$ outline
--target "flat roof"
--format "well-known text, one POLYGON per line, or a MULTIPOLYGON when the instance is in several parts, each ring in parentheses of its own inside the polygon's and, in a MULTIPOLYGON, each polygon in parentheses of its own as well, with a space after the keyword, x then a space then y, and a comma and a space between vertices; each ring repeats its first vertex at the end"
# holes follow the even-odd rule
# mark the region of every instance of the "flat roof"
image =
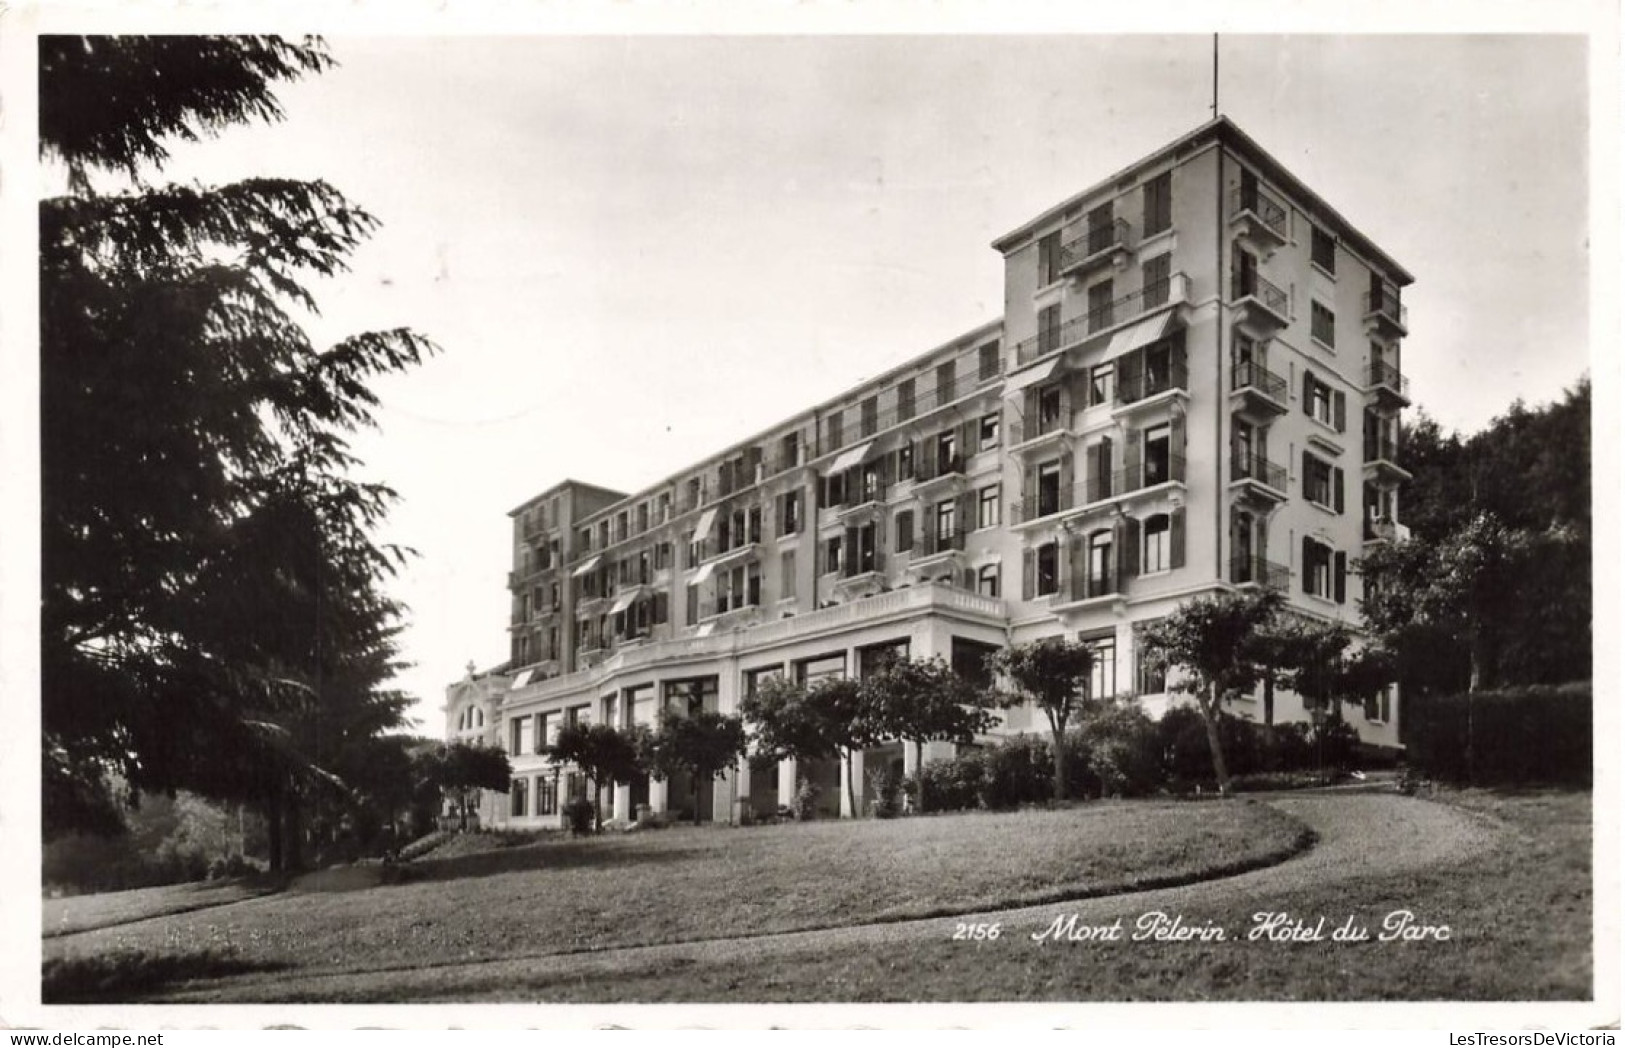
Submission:
POLYGON ((517 507, 508 512, 509 517, 516 517, 538 502, 569 488, 574 488, 611 496, 618 501, 628 497, 625 493, 600 486, 571 479, 566 479, 552 485, 543 491, 527 499, 517 507))

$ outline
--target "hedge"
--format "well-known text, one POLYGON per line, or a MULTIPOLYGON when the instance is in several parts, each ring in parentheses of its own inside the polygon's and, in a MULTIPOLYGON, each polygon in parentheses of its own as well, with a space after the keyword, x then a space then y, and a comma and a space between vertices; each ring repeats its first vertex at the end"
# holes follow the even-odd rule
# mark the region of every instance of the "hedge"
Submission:
POLYGON ((1409 765, 1428 778, 1458 784, 1483 785, 1546 783, 1590 786, 1592 779, 1592 684, 1588 681, 1559 685, 1534 685, 1412 700, 1406 710, 1412 732, 1407 754, 1409 765))

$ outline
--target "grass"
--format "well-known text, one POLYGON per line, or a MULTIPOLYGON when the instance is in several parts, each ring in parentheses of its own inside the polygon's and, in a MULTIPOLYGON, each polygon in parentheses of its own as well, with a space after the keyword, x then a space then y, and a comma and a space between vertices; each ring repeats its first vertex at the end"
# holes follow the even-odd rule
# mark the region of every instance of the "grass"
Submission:
POLYGON ((137 950, 118 950, 100 955, 47 959, 42 968, 42 1001, 57 1004, 111 1003, 128 1000, 178 982, 206 978, 213 979, 253 971, 273 970, 275 965, 245 960, 228 952, 208 950, 191 953, 149 953, 137 950))
MULTIPOLYGON (((1592 998, 1591 798, 1587 792, 1464 792, 1438 795, 1444 802, 1496 821, 1501 845, 1462 865, 1324 886, 1311 884, 1262 900, 1250 897, 1184 911, 1187 923, 1245 931, 1261 907, 1303 916, 1353 917, 1377 934, 1385 914, 1408 909, 1430 924, 1450 926, 1449 941, 1249 942, 1235 935, 1227 942, 1032 942, 1043 923, 1008 929, 994 942, 922 941, 891 949, 827 950, 754 958, 750 964, 692 964, 665 971, 653 965, 618 971, 613 979, 505 978, 499 986, 465 982, 456 989, 460 1000, 640 1001, 1135 1001, 1271 1000, 1276 1001, 1578 1001, 1592 998)), ((1128 924, 1144 907, 1129 896, 1119 906, 1128 924)))
POLYGON ((158 917, 211 908, 259 897, 275 890, 273 881, 263 878, 187 883, 44 900, 42 921, 43 935, 48 938, 121 925, 158 917))
POLYGON ((1101 894, 1157 883, 1179 883, 1277 861, 1310 843, 1301 823, 1258 804, 1106 803, 1054 811, 958 815, 875 822, 827 822, 734 829, 688 827, 584 840, 564 839, 413 863, 413 882, 351 892, 289 893, 47 940, 46 953, 57 962, 129 950, 145 955, 226 955, 244 964, 311 972, 348 972, 415 968, 627 945, 686 941, 865 923, 1101 894))

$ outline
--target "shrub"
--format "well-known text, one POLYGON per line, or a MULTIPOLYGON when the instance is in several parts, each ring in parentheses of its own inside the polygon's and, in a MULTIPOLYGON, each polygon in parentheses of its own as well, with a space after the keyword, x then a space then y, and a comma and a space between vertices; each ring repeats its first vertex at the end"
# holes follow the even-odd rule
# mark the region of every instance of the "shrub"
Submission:
POLYGON ((792 810, 796 821, 811 821, 817 818, 818 802, 821 790, 818 784, 810 779, 804 779, 798 785, 792 800, 792 810))
POLYGON ((926 762, 920 772, 910 778, 909 787, 911 792, 918 786, 922 788, 924 806, 927 811, 951 811, 975 809, 979 806, 985 781, 983 751, 973 750, 949 759, 939 759, 926 762))
POLYGON ((1308 769, 1315 765, 1314 750, 1310 737, 1310 726, 1300 721, 1262 728, 1261 752, 1262 770, 1269 772, 1287 772, 1308 769))
POLYGON ((1407 758, 1417 775, 1446 782, 1482 785, 1528 783, 1590 785, 1592 780, 1592 686, 1589 681, 1560 685, 1534 685, 1450 696, 1431 696, 1414 702, 1409 706, 1410 739, 1407 758))
POLYGON ((1102 796, 1144 796, 1155 792, 1162 784, 1163 774, 1157 726, 1135 702, 1115 702, 1086 720, 1078 732, 1077 748, 1069 755, 1069 770, 1078 765, 1079 772, 1088 771, 1088 791, 1102 796))
POLYGON ((896 817, 902 813, 902 801, 903 777, 894 767, 889 766, 884 769, 871 772, 866 776, 875 795, 875 799, 871 804, 871 813, 877 818, 887 819, 896 817))
MULTIPOLYGON (((1200 713, 1192 706, 1177 706, 1165 713, 1157 725, 1165 773, 1173 779, 1188 782, 1211 783, 1214 777, 1211 754, 1204 723, 1200 713)), ((1264 749, 1260 727, 1221 711, 1218 721, 1218 731, 1228 770, 1232 777, 1262 771, 1264 749)))
POLYGON ((561 809, 566 825, 573 836, 591 835, 595 827, 596 809, 592 801, 586 798, 574 798, 565 802, 561 809))
POLYGON ((1309 736, 1313 757, 1312 767, 1317 770, 1349 770, 1357 764, 1356 757, 1360 741, 1356 730, 1343 719, 1323 718, 1317 722, 1309 736))
POLYGON ((1024 804, 1039 803, 1050 800, 1053 790, 1053 763, 1049 743, 1036 736, 1018 734, 982 751, 984 773, 980 796, 982 806, 996 810, 1014 808, 1024 804))

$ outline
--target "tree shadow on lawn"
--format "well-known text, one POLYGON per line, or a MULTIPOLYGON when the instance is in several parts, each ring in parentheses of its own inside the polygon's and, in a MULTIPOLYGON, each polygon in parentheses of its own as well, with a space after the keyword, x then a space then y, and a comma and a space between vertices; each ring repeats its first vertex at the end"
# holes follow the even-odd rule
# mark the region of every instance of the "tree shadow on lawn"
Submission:
POLYGON ((77 1004, 130 1002, 179 982, 202 979, 218 979, 250 972, 279 971, 291 966, 283 962, 252 961, 219 950, 205 950, 188 953, 152 953, 137 949, 121 949, 99 954, 48 959, 42 965, 41 999, 44 1004, 77 1004))
POLYGON ((667 864, 710 853, 699 848, 663 848, 658 850, 607 848, 597 842, 589 840, 578 842, 537 844, 441 859, 426 858, 400 868, 406 883, 446 881, 524 871, 543 871, 592 867, 618 868, 649 863, 667 864))

